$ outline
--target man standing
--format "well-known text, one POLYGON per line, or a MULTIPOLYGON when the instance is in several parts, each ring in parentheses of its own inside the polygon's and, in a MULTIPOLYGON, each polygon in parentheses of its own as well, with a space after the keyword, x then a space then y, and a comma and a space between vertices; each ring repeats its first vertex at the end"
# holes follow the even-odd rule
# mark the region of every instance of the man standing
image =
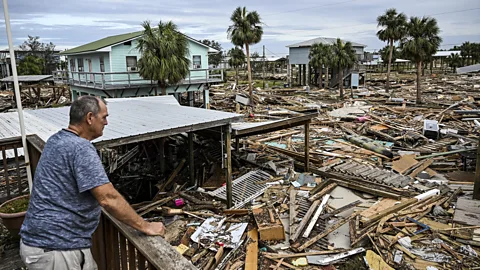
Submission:
POLYGON ((106 104, 99 98, 88 96, 84 96, 73 102, 70 109, 70 122, 68 128, 61 130, 49 138, 45 146, 35 173, 29 207, 21 231, 20 254, 23 261, 29 269, 98 269, 90 251, 92 235, 98 225, 102 207, 120 221, 148 235, 164 235, 165 228, 161 222, 146 222, 139 216, 113 186, 109 181, 96 150, 90 141, 103 135, 104 126, 108 124, 107 119, 108 114, 106 104))

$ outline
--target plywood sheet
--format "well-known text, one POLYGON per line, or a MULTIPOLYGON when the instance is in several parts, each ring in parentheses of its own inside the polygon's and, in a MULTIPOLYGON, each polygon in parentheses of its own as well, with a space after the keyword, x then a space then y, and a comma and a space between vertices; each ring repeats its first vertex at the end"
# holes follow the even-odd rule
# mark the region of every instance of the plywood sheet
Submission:
POLYGON ((479 226, 480 224, 480 214, 470 212, 458 209, 456 209, 455 212, 453 221, 456 223, 464 225, 473 226, 479 226))
POLYGON ((416 159, 415 161, 415 155, 404 155, 399 159, 392 162, 392 169, 402 174, 406 171, 411 168, 415 165, 419 163, 416 159))
POLYGON ((475 177, 474 173, 470 172, 460 171, 455 171, 453 172, 447 173, 446 176, 450 181, 467 182, 474 182, 474 177, 475 177))

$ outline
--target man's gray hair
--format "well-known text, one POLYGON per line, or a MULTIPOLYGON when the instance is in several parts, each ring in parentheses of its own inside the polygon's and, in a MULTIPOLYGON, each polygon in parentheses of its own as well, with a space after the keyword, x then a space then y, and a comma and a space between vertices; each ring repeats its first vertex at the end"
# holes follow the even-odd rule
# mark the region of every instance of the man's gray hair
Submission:
POLYGON ((96 116, 101 111, 100 102, 106 103, 104 101, 96 97, 92 96, 82 96, 76 100, 71 104, 70 111, 70 122, 69 124, 73 125, 80 124, 85 118, 90 111, 96 116))

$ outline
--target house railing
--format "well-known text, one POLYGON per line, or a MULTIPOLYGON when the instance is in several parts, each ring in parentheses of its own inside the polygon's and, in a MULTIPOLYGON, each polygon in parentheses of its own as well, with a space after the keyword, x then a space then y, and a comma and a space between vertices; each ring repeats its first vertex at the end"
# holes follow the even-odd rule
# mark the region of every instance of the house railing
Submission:
MULTIPOLYGON (((21 195, 29 194, 29 190, 26 169, 26 165, 23 151, 23 147, 21 137, 13 137, 13 138, 0 139, 1 162, 0 171, 0 203, 21 195)), ((43 141, 36 135, 29 135, 27 138, 27 146, 29 150, 32 175, 36 168, 43 146, 43 141)))
MULTIPOLYGON (((54 71, 54 81, 57 82, 63 81, 64 83, 66 77, 70 85, 87 87, 101 89, 115 88, 115 86, 127 86, 152 85, 156 85, 157 81, 146 80, 141 77, 138 71, 116 72, 85 72, 63 71, 54 71)), ((223 72, 219 69, 191 69, 186 78, 181 81, 179 85, 202 83, 220 82, 223 81, 223 72)))
MULTIPOLYGON (((151 270, 158 269, 186 269, 184 270, 198 269, 173 248, 161 236, 147 236, 127 226, 110 215, 106 211, 102 210, 99 226, 97 228, 92 237, 92 247, 91 249, 99 270, 113 269, 117 270, 147 269, 151 270)), ((0 150, 4 158, 9 166, 5 167, 2 176, 6 171, 9 175, 13 175, 13 181, 6 181, 3 178, 0 186, 9 190, 9 198, 24 194, 28 194, 28 184, 26 178, 26 172, 22 177, 18 177, 18 172, 25 169, 21 137, 15 137, 0 140, 0 150), (9 165, 12 161, 13 156, 13 166, 9 165), (7 150, 12 152, 7 154, 7 150)), ((27 138, 27 146, 29 151, 30 163, 32 174, 34 174, 44 147, 45 142, 36 135, 29 135, 27 138)))

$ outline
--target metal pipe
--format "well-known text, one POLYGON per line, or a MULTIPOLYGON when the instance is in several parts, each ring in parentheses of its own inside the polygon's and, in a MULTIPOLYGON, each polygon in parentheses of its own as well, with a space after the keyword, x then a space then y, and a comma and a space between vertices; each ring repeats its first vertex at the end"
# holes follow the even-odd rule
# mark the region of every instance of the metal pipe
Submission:
POLYGON ((27 177, 29 188, 30 194, 32 190, 32 177, 26 137, 24 122, 23 109, 22 105, 17 72, 15 54, 12 39, 10 20, 9 16, 7 0, 3 0, 3 5, 5 22, 8 42, 9 48, 11 65, 14 84, 15 97, 19 119, 21 135, 25 161, 26 165, 27 177))

